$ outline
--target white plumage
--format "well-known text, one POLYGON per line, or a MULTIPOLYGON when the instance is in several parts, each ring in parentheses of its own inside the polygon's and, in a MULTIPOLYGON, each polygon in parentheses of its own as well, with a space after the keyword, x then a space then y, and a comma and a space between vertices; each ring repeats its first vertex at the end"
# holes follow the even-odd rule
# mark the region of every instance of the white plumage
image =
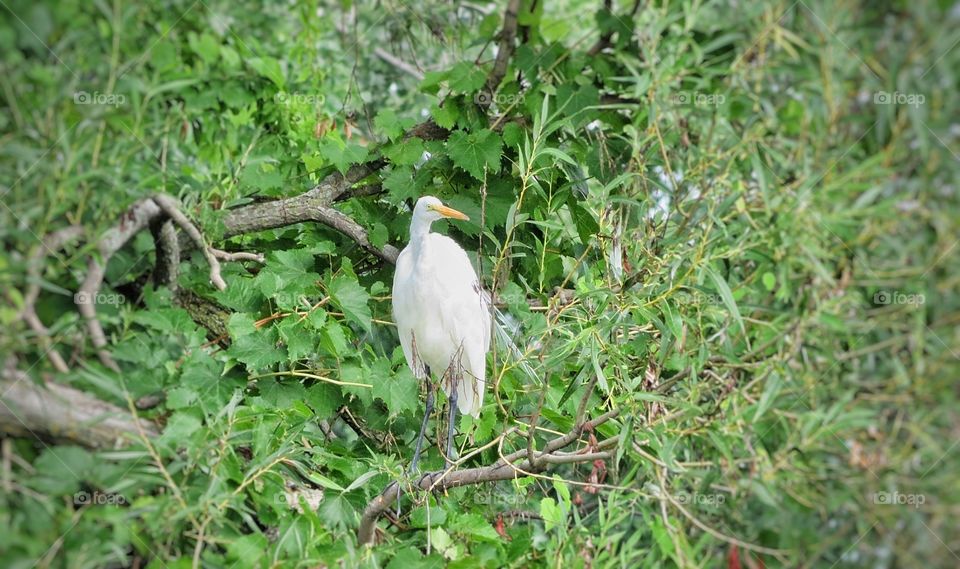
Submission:
POLYGON ((432 222, 441 218, 468 219, 464 214, 445 206, 435 197, 427 196, 418 200, 413 213, 410 241, 398 257, 393 286, 393 311, 406 361, 416 377, 429 380, 426 370, 443 378, 441 386, 449 397, 451 380, 455 378, 457 406, 462 413, 478 417, 484 397, 486 354, 489 348, 491 327, 489 303, 465 251, 450 238, 430 231, 432 222))

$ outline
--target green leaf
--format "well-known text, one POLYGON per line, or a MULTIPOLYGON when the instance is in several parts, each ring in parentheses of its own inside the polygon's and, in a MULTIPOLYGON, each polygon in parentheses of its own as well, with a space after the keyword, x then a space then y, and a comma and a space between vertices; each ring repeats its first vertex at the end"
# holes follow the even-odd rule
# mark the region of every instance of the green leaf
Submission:
POLYGON ((286 360, 286 353, 277 347, 277 333, 275 327, 269 327, 235 338, 227 352, 232 357, 246 365, 252 371, 259 370, 269 367, 286 360))
POLYGON ((383 153, 394 165, 413 165, 417 163, 423 155, 425 148, 422 140, 418 138, 414 137, 404 140, 395 142, 384 149, 383 153))
POLYGON ((358 324, 369 333, 372 329, 371 325, 372 315, 368 304, 369 295, 365 289, 359 285, 355 278, 348 276, 338 276, 331 281, 328 287, 329 292, 333 300, 343 311, 347 318, 358 324))
POLYGON ((540 509, 540 514, 543 519, 545 531, 549 531, 555 527, 562 525, 565 519, 564 513, 553 498, 549 497, 541 498, 540 509))
POLYGON ((762 275, 762 282, 764 286, 767 291, 773 291, 776 285, 776 278, 773 273, 768 271, 762 275))
POLYGON ((449 99, 444 102, 442 107, 436 104, 431 107, 430 112, 432 117, 439 127, 451 129, 455 126, 460 115, 460 111, 457 105, 449 99))
POLYGON ((731 290, 725 280, 717 273, 709 267, 705 265, 702 270, 712 279, 719 293, 724 304, 733 317, 742 332, 746 335, 746 329, 741 314, 735 301, 731 290))
POLYGON ((329 383, 318 382, 318 383, 307 388, 305 397, 305 401, 314 411, 318 418, 323 418, 331 416, 343 404, 343 398, 339 387, 329 383))
POLYGON ((386 374, 374 373, 371 379, 374 397, 382 400, 390 411, 390 415, 394 416, 405 411, 415 411, 418 405, 419 390, 417 381, 407 367, 403 366, 395 373, 391 375, 388 368, 386 374))
POLYGON ((384 134, 388 139, 393 140, 397 138, 403 134, 403 128, 394 110, 389 108, 385 108, 380 110, 374 120, 374 124, 378 130, 384 134))
POLYGON ((450 136, 447 143, 448 154, 455 164, 469 173, 478 180, 483 180, 485 167, 492 174, 499 173, 502 142, 498 134, 486 129, 475 132, 455 131, 450 136))
POLYGON ((170 409, 180 409, 189 407, 195 403, 198 399, 197 394, 193 389, 181 387, 171 388, 167 393, 166 406, 170 409))
POLYGON ((289 360, 294 361, 303 359, 314 354, 316 346, 316 341, 311 331, 307 330, 303 323, 299 322, 300 318, 294 315, 284 319, 276 326, 281 339, 287 347, 287 355, 289 360))
POLYGON ((457 64, 449 71, 448 80, 450 89, 455 92, 466 93, 472 93, 480 89, 484 85, 487 75, 484 70, 471 62, 465 61, 457 64))
POLYGON ((753 417, 753 423, 756 423, 772 405, 783 384, 781 375, 776 372, 772 372, 766 381, 763 393, 756 407, 756 411, 753 417))
POLYGON ((166 444, 174 446, 181 446, 187 442, 190 437, 199 431, 202 427, 202 423, 200 419, 188 412, 176 412, 167 419, 166 426, 160 438, 160 440, 166 444))
POLYGON ((272 81, 279 89, 285 89, 285 79, 279 62, 275 59, 268 57, 255 57, 248 60, 249 65, 260 75, 272 81))
POLYGON ((320 146, 321 154, 334 165, 341 174, 345 174, 352 165, 361 163, 366 160, 368 153, 367 147, 352 143, 346 143, 339 139, 330 137, 326 139, 320 146))
POLYGON ((391 202, 398 204, 408 199, 414 198, 418 196, 418 192, 413 177, 413 169, 410 167, 394 167, 387 176, 383 179, 383 187, 389 191, 391 202))

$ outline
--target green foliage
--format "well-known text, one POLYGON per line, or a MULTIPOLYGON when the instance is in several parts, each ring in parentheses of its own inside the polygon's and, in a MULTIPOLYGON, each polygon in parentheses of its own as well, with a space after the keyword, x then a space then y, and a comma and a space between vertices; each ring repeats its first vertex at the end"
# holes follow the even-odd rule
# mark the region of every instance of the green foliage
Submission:
MULTIPOLYGON (((160 435, 104 451, 22 435, 4 439, 0 553, 7 567, 541 566, 602 567, 721 566, 762 560, 765 566, 951 566, 956 551, 958 393, 957 156, 958 59, 956 13, 943 3, 901 3, 890 11, 869 2, 670 3, 520 2, 518 47, 486 112, 481 105, 505 6, 437 3, 194 3, 189 0, 36 3, 17 0, 6 4, 0 34, 0 212, 3 354, 31 376, 70 385, 158 423, 160 435), (432 193, 472 219, 434 227, 460 241, 497 297, 512 346, 496 346, 482 417, 460 419, 461 468, 481 466, 570 430, 587 385, 597 382, 585 405, 590 417, 617 408, 621 415, 582 437, 575 450, 609 439, 606 461, 558 465, 542 476, 453 489, 440 496, 406 493, 399 523, 381 522, 381 546, 362 548, 354 536, 364 507, 388 482, 404 479, 422 412, 421 387, 407 367, 390 322, 391 267, 330 226, 310 222, 224 239, 225 216, 239 206, 296 196, 360 163, 386 164, 333 206, 366 229, 372 246, 405 245, 413 199, 432 193), (171 194, 217 248, 264 252, 265 263, 223 263, 226 291, 213 290, 202 254, 184 251, 177 291, 150 287, 156 246, 144 231, 109 260, 102 295, 121 300, 96 306, 120 374, 100 365, 73 300, 101 237, 136 200, 155 193, 171 194), (35 278, 28 273, 41 237, 73 223, 85 227, 86 239, 47 255, 35 278), (50 330, 50 345, 22 323, 21 312, 29 285, 39 284, 38 316, 50 330), (183 297, 185 290, 226 312, 221 333, 210 331, 183 297), (450 132, 444 137, 406 134, 427 117, 450 132), (374 52, 378 48, 422 70, 422 79, 374 52), (62 354, 72 371, 56 373, 47 348, 62 354), (136 401, 158 394, 160 405, 138 410, 136 401)), ((443 420, 431 422, 423 468, 440 469, 443 420)))

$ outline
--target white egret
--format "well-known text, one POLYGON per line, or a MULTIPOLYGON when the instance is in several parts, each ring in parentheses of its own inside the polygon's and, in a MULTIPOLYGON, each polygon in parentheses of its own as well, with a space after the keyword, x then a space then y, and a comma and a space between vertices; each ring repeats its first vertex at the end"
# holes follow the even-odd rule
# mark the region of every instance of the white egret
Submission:
POLYGON ((451 238, 430 231, 431 223, 442 218, 469 220, 465 214, 444 205, 434 196, 425 196, 418 200, 414 209, 410 230, 410 241, 398 257, 393 286, 393 312, 406 361, 415 376, 427 381, 427 397, 425 413, 418 436, 410 472, 416 469, 427 424, 434 405, 434 386, 430 372, 439 372, 441 386, 449 401, 446 453, 447 464, 451 465, 456 411, 478 417, 484 396, 486 354, 489 348, 491 324, 489 302, 465 251, 451 238))

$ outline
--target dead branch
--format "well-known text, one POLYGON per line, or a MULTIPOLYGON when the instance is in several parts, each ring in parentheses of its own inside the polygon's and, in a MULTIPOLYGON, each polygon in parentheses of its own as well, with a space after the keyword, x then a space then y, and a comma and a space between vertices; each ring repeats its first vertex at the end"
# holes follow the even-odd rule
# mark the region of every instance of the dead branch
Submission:
MULTIPOLYGON (((19 370, 5 369, 0 382, 0 430, 4 435, 30 436, 44 440, 75 443, 92 448, 115 448, 138 438, 138 430, 134 419, 127 410, 96 398, 82 391, 52 382, 47 382, 43 385, 36 385, 27 374, 19 370)), ((155 436, 159 433, 152 422, 140 419, 140 425, 148 436, 155 436)))
POLYGON ((423 72, 413 65, 402 60, 398 57, 380 47, 374 48, 374 54, 381 59, 401 71, 410 75, 419 81, 423 80, 424 76, 423 72))
POLYGON ((214 256, 218 259, 226 261, 252 261, 260 263, 264 263, 265 259, 264 255, 259 253, 241 252, 229 252, 213 248, 211 250, 214 256))
POLYGON ((49 253, 54 253, 80 237, 83 233, 83 228, 79 226, 68 226, 46 236, 40 245, 32 252, 28 261, 28 286, 24 299, 24 305, 20 316, 37 335, 41 343, 41 348, 50 360, 55 369, 62 373, 66 373, 69 369, 59 352, 51 347, 49 337, 49 330, 40 319, 36 312, 36 302, 39 296, 41 275, 43 263, 49 253))
POLYGON ((517 33, 518 15, 520 4, 519 0, 509 0, 504 15, 503 26, 499 34, 498 49, 493 67, 487 78, 483 92, 485 96, 480 98, 479 105, 485 109, 489 108, 493 100, 493 96, 505 76, 511 58, 515 49, 515 42, 517 33))
POLYGON ((173 198, 164 194, 156 194, 152 199, 169 219, 173 221, 194 243, 202 252, 210 267, 210 281, 219 290, 226 290, 226 284, 221 275, 220 263, 213 251, 206 243, 198 228, 182 213, 179 206, 173 198))
POLYGON ((176 291, 178 278, 180 258, 180 251, 175 228, 170 220, 157 219, 151 222, 150 229, 154 239, 156 253, 155 268, 152 276, 154 287, 167 286, 176 291))
POLYGON ((104 331, 97 318, 95 305, 105 274, 105 267, 112 255, 126 244, 138 233, 162 215, 162 210, 152 198, 145 198, 135 203, 122 215, 118 224, 103 234, 97 244, 98 256, 91 256, 88 265, 86 277, 75 296, 75 303, 86 322, 89 335, 101 362, 112 370, 119 371, 119 367, 112 358, 106 348, 108 344, 104 331))

